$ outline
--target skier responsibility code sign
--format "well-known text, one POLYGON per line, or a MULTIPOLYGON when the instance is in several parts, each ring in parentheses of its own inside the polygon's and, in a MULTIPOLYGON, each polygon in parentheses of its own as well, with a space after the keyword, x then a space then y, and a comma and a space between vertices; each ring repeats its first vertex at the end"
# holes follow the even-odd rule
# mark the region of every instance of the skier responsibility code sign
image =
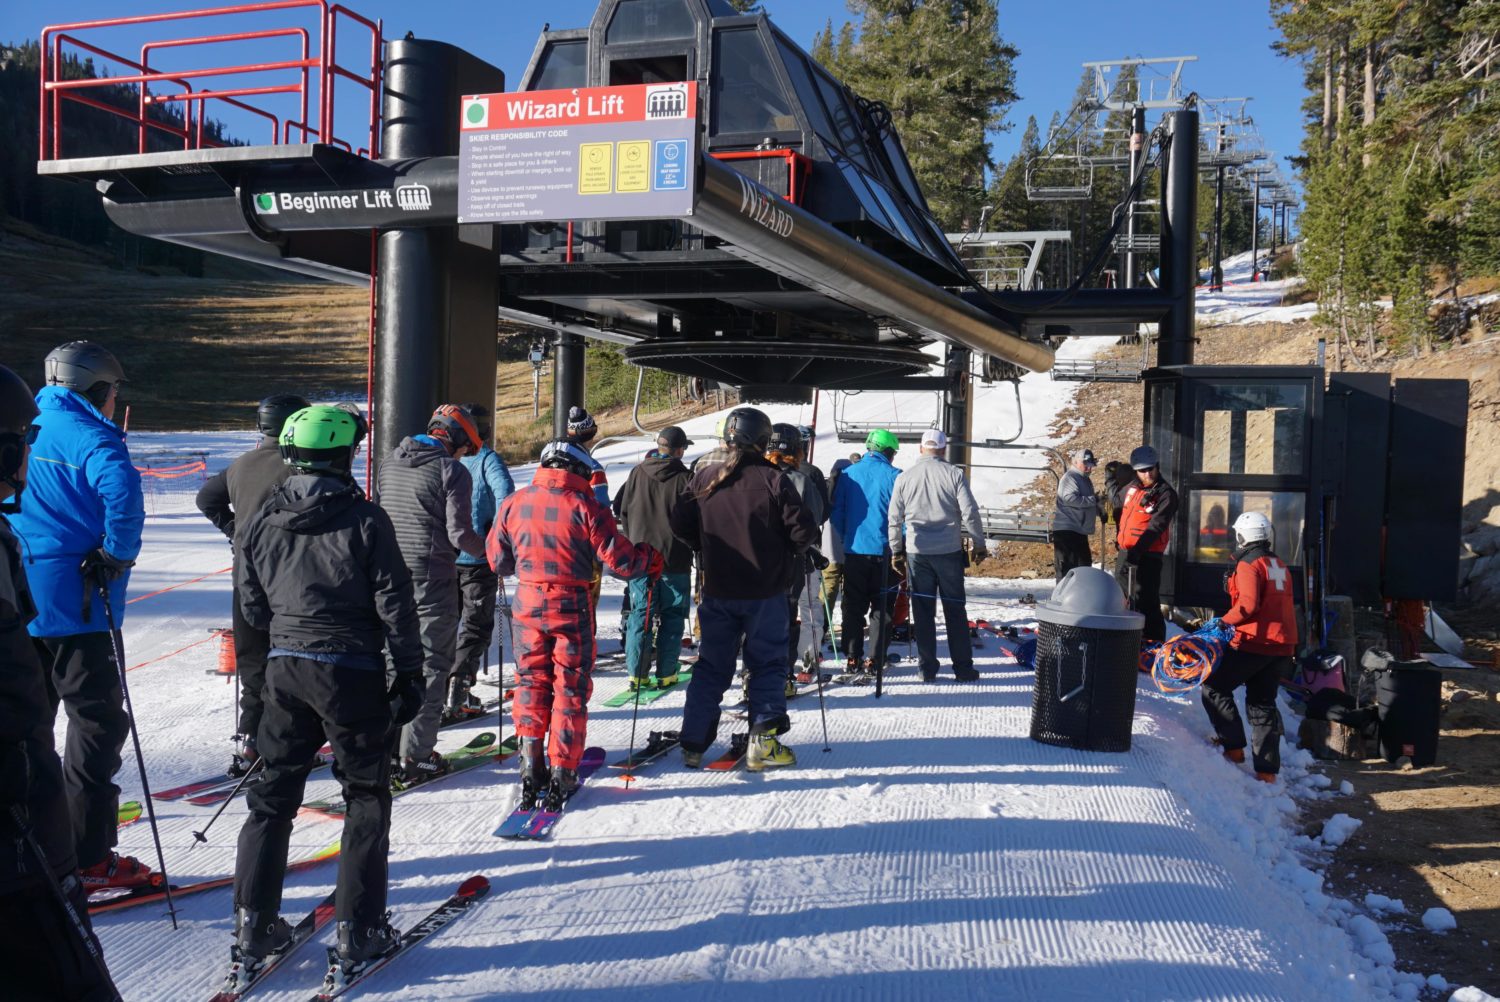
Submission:
POLYGON ((462 98, 458 223, 672 218, 692 215, 697 150, 697 84, 689 82, 475 95, 462 98))

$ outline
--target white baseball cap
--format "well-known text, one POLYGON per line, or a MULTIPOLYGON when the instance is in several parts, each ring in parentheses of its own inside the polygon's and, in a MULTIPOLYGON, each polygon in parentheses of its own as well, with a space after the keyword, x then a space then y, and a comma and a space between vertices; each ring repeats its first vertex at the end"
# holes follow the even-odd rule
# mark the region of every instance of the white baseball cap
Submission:
POLYGON ((942 449, 947 447, 948 441, 944 432, 938 429, 929 429, 923 433, 921 440, 921 446, 929 448, 942 449))

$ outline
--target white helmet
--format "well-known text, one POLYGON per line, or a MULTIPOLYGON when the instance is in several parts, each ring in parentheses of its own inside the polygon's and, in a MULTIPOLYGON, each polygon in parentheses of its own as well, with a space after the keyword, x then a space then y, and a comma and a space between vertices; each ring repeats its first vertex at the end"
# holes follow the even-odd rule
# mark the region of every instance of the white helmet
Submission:
POLYGON ((1269 519, 1259 512, 1247 511, 1238 516, 1233 524, 1237 545, 1241 547, 1253 542, 1263 541, 1270 545, 1273 537, 1273 527, 1269 519))

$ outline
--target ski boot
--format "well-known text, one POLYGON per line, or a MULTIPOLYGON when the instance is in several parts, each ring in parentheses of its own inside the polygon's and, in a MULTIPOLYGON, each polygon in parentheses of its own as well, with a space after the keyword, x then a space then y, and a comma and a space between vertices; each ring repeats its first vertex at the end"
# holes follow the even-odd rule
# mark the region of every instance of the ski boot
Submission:
POLYGON ((88 893, 117 888, 133 889, 145 886, 159 886, 163 879, 149 867, 134 857, 120 855, 112 851, 103 861, 81 870, 79 874, 82 884, 88 893))
POLYGON ((653 686, 649 676, 632 676, 628 681, 628 688, 630 692, 645 691, 650 690, 653 686))
POLYGON ((1243 748, 1237 748, 1233 749, 1225 748, 1222 752, 1223 757, 1228 761, 1235 764, 1243 764, 1245 761, 1245 753, 1243 748))
POLYGON ((324 993, 333 994, 343 990, 347 985, 380 959, 395 950, 400 940, 400 933, 388 923, 388 914, 376 924, 368 925, 345 921, 337 922, 337 946, 328 948, 329 969, 324 980, 324 993))
POLYGON ((455 677, 452 682, 448 703, 441 712, 440 725, 445 726, 484 715, 484 702, 472 694, 472 680, 455 677))
POLYGON ((775 735, 769 734, 751 735, 746 760, 746 769, 753 772, 759 772, 769 768, 795 766, 796 758, 792 750, 781 744, 775 735))
POLYGON ((683 763, 686 768, 693 769, 699 769, 702 767, 704 752, 700 751, 693 751, 683 748, 683 763))
POLYGON ((532 810, 539 806, 549 787, 549 775, 543 752, 541 738, 522 738, 520 751, 521 789, 517 809, 522 810, 532 810))
POLYGON ((798 692, 796 676, 788 675, 785 680, 784 685, 784 691, 785 697, 789 699, 795 697, 798 692))
POLYGON ((555 765, 551 771, 550 781, 543 802, 543 809, 552 812, 560 811, 565 803, 579 789, 580 783, 576 770, 555 765))
POLYGON ((234 746, 231 763, 227 771, 228 778, 239 778, 248 773, 250 769, 258 758, 254 736, 245 735, 237 735, 233 738, 234 746))
POLYGON ((403 759, 401 774, 401 782, 404 787, 411 787, 446 774, 450 771, 449 763, 441 754, 434 750, 426 758, 419 760, 408 758, 403 759))
POLYGON ((658 689, 664 690, 676 685, 680 680, 680 675, 675 672, 669 675, 656 678, 655 686, 658 689))
POLYGON ((275 913, 259 912, 240 906, 235 912, 235 940, 231 948, 231 966, 221 991, 232 994, 246 991, 273 956, 286 949, 292 940, 293 933, 287 922, 275 913))

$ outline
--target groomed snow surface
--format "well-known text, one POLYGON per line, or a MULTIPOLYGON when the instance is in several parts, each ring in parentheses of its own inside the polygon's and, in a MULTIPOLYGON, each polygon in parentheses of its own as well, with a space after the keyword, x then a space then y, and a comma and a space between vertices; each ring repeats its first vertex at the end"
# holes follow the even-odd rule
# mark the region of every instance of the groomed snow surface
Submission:
MULTIPOLYGON (((591 779, 548 843, 508 843, 491 836, 513 795, 513 769, 478 769, 396 800, 391 837, 391 907, 397 927, 408 926, 472 873, 487 874, 495 889, 470 915, 362 985, 360 999, 719 999, 1330 1000, 1411 999, 1447 986, 1440 976, 1399 972, 1379 922, 1391 908, 1332 899, 1322 891, 1325 843, 1296 833, 1296 799, 1338 797, 1307 754, 1284 745, 1282 784, 1266 786, 1215 753, 1199 702, 1139 687, 1132 751, 1105 755, 1049 747, 1028 739, 1032 681, 990 636, 976 653, 981 682, 921 684, 910 660, 893 669, 881 700, 869 689, 831 687, 826 696, 827 752, 815 694, 790 704, 798 768, 764 775, 686 771, 675 754, 644 770, 628 790, 610 769, 591 779)), ((225 765, 233 727, 232 686, 208 674, 217 658, 208 630, 229 625, 228 545, 182 496, 154 496, 125 629, 130 683, 153 785, 161 790, 225 765)), ((229 890, 183 898, 175 934, 156 905, 96 917, 110 966, 129 1000, 208 998, 226 969, 232 921, 229 890)), ((231 872, 243 805, 236 801, 197 849, 192 836, 213 810, 177 803, 157 805, 169 868, 176 883, 231 872)), ((1051 582, 971 579, 969 616, 997 624, 1033 622, 1026 592, 1045 600, 1051 582)), ((632 709, 601 707, 626 681, 617 661, 598 672, 588 737, 617 760, 629 746, 632 709)), ((132 435, 134 450, 201 449, 216 469, 254 441, 252 435, 132 435)), ((1033 376, 1023 381, 1029 441, 1046 445, 1046 427, 1077 387, 1033 376)), ((322 948, 307 948, 255 993, 265 999, 306 999, 322 977, 322 948)), ((327 863, 289 879, 283 911, 295 920, 331 888, 336 865, 327 863)), ((975 430, 1014 433, 1014 406, 1002 386, 983 392, 975 430)), ((980 503, 1003 508, 1034 473, 986 470, 980 503)), ((338 823, 301 819, 292 835, 294 861, 336 839, 338 823)), ((683 696, 675 693, 641 709, 637 734, 678 726, 683 696)), ((644 438, 601 449, 615 489, 648 445, 644 438)), ((601 650, 616 650, 620 584, 608 581, 599 619, 601 650)), ((850 397, 847 420, 891 420, 891 394, 850 397)), ((817 458, 824 467, 855 446, 835 442, 825 396, 817 458)), ((120 849, 155 863, 145 821, 123 829, 120 849)), ((496 721, 442 732, 439 748, 453 749, 496 721)), ((686 424, 698 452, 709 447, 713 415, 686 424)), ((810 406, 770 408, 777 420, 810 421, 810 406)), ((141 795, 133 764, 119 774, 124 798, 141 795)), ((323 772, 309 785, 308 798, 337 795, 323 772)), ((1020 453, 1004 462, 1039 465, 1037 453, 1020 453)), ((725 717, 720 747, 741 723, 725 717)))

